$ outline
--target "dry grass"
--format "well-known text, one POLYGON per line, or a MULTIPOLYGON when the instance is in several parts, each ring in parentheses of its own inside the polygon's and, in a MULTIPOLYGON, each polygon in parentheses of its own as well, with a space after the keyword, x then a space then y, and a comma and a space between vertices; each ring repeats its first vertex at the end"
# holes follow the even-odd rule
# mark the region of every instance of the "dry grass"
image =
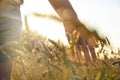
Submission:
MULTIPOLYGON (((27 16, 25 20, 26 26, 26 30, 24 31, 23 32, 21 40, 21 50, 18 51, 18 54, 19 53, 14 62, 14 65, 12 75, 12 80, 120 80, 120 58, 117 58, 116 56, 112 58, 108 58, 108 54, 112 53, 113 55, 120 55, 120 51, 116 54, 113 53, 111 49, 109 53, 103 45, 102 45, 98 53, 97 52, 98 56, 102 54, 104 57, 104 59, 98 59, 100 60, 95 63, 92 63, 92 64, 88 66, 85 62, 83 58, 82 63, 78 63, 80 62, 76 59, 73 59, 73 52, 75 43, 73 43, 70 46, 72 47, 66 46, 61 42, 60 41, 56 42, 48 39, 41 35, 40 35, 36 32, 30 30, 28 25, 27 22, 27 16)), ((74 40, 72 41, 74 42, 74 40)))
MULTIPOLYGON (((55 42, 44 37, 40 35, 39 35, 35 32, 30 31, 26 32, 28 31, 24 31, 21 41, 21 43, 23 51, 20 51, 21 54, 16 58, 14 62, 14 66, 12 74, 12 80, 120 80, 120 68, 119 64, 116 61, 120 61, 120 59, 118 58, 113 58, 109 59, 105 54, 105 56, 104 60, 99 60, 99 61, 88 66, 85 63, 81 64, 74 60, 72 60, 72 50, 67 46, 63 45, 60 41, 56 42, 55 42), (114 64, 113 66, 113 62, 114 64)), ((102 50, 105 51, 105 49, 102 50)), ((117 55, 119 55, 118 53, 117 55)))

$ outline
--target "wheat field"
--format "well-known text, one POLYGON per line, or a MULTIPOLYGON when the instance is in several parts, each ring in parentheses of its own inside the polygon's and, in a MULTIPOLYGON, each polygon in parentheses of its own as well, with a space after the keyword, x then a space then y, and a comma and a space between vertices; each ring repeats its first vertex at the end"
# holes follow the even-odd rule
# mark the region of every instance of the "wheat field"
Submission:
MULTIPOLYGON (((120 63, 117 61, 120 61, 120 60, 118 57, 108 58, 108 55, 106 55, 105 50, 107 49, 103 48, 101 52, 101 53, 99 52, 98 54, 104 54, 104 59, 99 59, 96 63, 92 63, 92 64, 88 66, 84 61, 84 57, 82 63, 78 62, 77 58, 76 60, 72 59, 73 58, 72 51, 69 47, 64 45, 63 43, 59 41, 57 42, 50 40, 34 31, 26 30, 23 33, 21 41, 22 51, 17 52, 20 53, 16 59, 14 60, 14 64, 12 74, 12 80, 120 80, 120 63)), ((114 55, 120 55, 120 52, 118 52, 118 54, 111 53, 114 55)))

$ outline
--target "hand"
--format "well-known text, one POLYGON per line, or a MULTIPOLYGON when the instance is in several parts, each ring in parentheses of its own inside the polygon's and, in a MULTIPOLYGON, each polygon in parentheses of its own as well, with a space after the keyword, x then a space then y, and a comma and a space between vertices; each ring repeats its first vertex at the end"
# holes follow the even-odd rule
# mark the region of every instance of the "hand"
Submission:
POLYGON ((96 40, 94 36, 91 34, 92 35, 87 36, 89 35, 85 36, 86 35, 82 36, 84 35, 80 35, 77 41, 77 49, 80 50, 80 47, 78 46, 81 46, 81 51, 79 51, 79 52, 83 51, 86 62, 88 65, 92 63, 92 61, 95 62, 97 61, 97 57, 95 51, 95 47, 99 46, 98 45, 96 40))
MULTIPOLYGON (((71 32, 68 33, 72 35, 68 35, 67 38, 68 36, 68 40, 70 44, 74 42, 74 39, 77 39, 75 44, 76 48, 76 51, 77 57, 80 63, 82 60, 80 59, 82 59, 81 55, 82 57, 81 52, 85 53, 84 54, 84 55, 86 62, 88 65, 92 63, 92 62, 96 62, 98 60, 97 57, 96 53, 95 52, 95 48, 98 47, 99 44, 97 43, 100 42, 104 44, 105 44, 105 39, 103 39, 98 35, 96 31, 92 31, 88 30, 82 23, 83 26, 78 27, 80 28, 75 29, 75 32, 74 30, 72 34, 71 33, 71 32), (75 38, 76 37, 78 38, 75 38)), ((65 30, 67 31, 71 31, 73 30, 65 30)))
POLYGON ((75 30, 80 33, 78 37, 78 39, 76 43, 77 45, 78 50, 76 51, 80 50, 79 46, 83 47, 82 48, 82 50, 84 53, 86 60, 87 63, 91 63, 90 55, 89 53, 90 51, 92 55, 91 56, 93 57, 93 61, 96 61, 97 59, 95 51, 96 41, 102 41, 102 39, 96 34, 94 34, 94 32, 88 30, 85 25, 80 22, 77 16, 77 15, 69 1, 70 0, 49 0, 50 3, 53 7, 59 16, 62 20, 65 28, 66 33, 71 34, 68 38, 69 42, 71 43, 72 40, 73 40, 74 43, 74 39, 72 39, 74 37, 77 37, 75 36, 71 33, 75 31, 73 30, 75 30), (69 38, 70 37, 71 35, 71 38, 69 38))

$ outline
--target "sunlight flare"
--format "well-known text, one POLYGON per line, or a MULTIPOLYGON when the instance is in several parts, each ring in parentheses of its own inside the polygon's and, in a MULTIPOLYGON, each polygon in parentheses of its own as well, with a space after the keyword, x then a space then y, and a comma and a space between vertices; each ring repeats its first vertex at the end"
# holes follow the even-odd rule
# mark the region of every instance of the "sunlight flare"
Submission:
POLYGON ((45 18, 41 18, 29 17, 28 20, 29 24, 31 29, 36 31, 41 34, 53 40, 57 40, 55 41, 59 40, 66 44, 68 44, 68 43, 65 33, 64 28, 62 23, 59 23, 45 18))

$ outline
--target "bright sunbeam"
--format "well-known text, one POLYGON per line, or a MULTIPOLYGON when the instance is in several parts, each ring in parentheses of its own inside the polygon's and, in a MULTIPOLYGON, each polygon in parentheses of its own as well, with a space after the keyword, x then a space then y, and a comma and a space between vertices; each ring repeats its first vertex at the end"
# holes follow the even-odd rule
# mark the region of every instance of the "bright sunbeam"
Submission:
POLYGON ((62 23, 58 22, 55 21, 50 19, 49 17, 47 18, 40 17, 36 17, 31 14, 34 12, 36 12, 47 15, 52 14, 56 15, 55 11, 53 9, 49 3, 48 4, 48 0, 41 1, 37 0, 25 0, 25 2, 23 6, 21 6, 21 8, 22 16, 27 15, 28 17, 28 21, 30 28, 30 29, 34 30, 43 35, 51 39, 55 40, 59 40, 66 44, 68 44, 68 43, 65 33, 64 28, 62 23))
POLYGON ((35 30, 41 34, 44 34, 42 35, 46 36, 51 39, 55 40, 59 40, 66 44, 67 42, 68 44, 67 39, 67 37, 66 39, 64 28, 62 23, 60 23, 44 18, 40 18, 30 17, 28 18, 29 24, 32 30, 35 30))
MULTIPOLYGON (((73 7, 78 15, 79 18, 84 22, 88 23, 88 25, 92 25, 91 28, 94 28, 101 34, 107 35, 111 42, 114 46, 112 47, 117 49, 119 47, 120 49, 120 38, 118 37, 120 33, 119 29, 120 25, 119 20, 120 22, 120 7, 118 3, 120 2, 119 0, 97 0, 99 1, 93 0, 69 0, 73 6, 73 7)), ((33 17, 29 17, 29 21, 30 27, 31 29, 36 30, 40 33, 41 33, 48 37, 56 40, 57 39, 64 40, 65 43, 66 41, 66 39, 63 26, 61 23, 58 23, 54 21, 52 21, 48 19, 39 18, 39 19, 32 16, 33 17)), ((32 13, 30 12, 36 12, 46 14, 53 14, 57 16, 56 12, 54 10, 48 1, 49 0, 25 0, 25 2, 21 9, 22 9, 22 13, 24 13, 28 15, 32 13)))

